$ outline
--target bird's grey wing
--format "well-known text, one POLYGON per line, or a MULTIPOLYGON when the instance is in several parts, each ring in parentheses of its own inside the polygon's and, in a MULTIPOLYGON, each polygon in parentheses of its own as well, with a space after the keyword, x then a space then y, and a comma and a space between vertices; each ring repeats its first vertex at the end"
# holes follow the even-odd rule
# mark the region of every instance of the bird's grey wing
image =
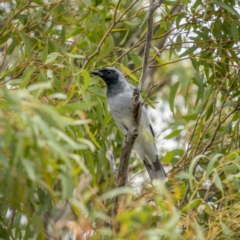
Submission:
POLYGON ((117 94, 107 98, 109 109, 116 123, 120 129, 123 133, 123 134, 127 134, 128 129, 130 125, 131 114, 132 98, 132 91, 131 87, 127 84, 126 84, 120 93, 117 94))
POLYGON ((155 136, 155 134, 153 129, 148 115, 147 110, 144 105, 142 108, 142 113, 140 125, 140 129, 143 128, 147 129, 152 135, 154 138, 155 136))
POLYGON ((157 148, 155 142, 150 140, 145 137, 144 131, 148 130, 152 135, 154 139, 155 136, 147 111, 145 107, 142 108, 142 113, 141 120, 139 128, 139 135, 137 138, 134 146, 136 151, 139 158, 143 160, 145 166, 151 179, 159 178, 160 179, 164 179, 166 178, 166 174, 159 160, 157 148))
POLYGON ((111 113, 117 125, 124 135, 126 135, 128 130, 128 128, 125 123, 125 122, 121 120, 123 119, 116 117, 114 117, 114 115, 110 112, 111 113))

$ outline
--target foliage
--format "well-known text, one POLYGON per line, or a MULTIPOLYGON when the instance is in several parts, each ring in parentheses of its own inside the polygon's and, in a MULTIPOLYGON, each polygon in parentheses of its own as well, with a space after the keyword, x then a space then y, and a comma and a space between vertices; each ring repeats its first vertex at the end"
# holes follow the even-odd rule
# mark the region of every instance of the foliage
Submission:
MULTIPOLYGON (((121 69, 135 86, 141 74, 142 57, 147 25, 147 4, 137 0, 133 2, 97 0, 72 1, 17 0, 2 2, 0 6, 0 45, 1 49, 0 62, 0 218, 0 239, 27 239, 31 238, 44 239, 44 227, 41 217, 48 209, 54 209, 61 203, 68 199, 82 229, 89 232, 92 239, 193 239, 240 239, 238 223, 240 219, 239 212, 239 192, 240 186, 239 171, 240 165, 239 142, 239 88, 239 40, 240 24, 239 3, 233 0, 211 1, 166 1, 155 13, 154 33, 152 42, 149 78, 145 90, 154 82, 158 84, 147 103, 152 106, 159 97, 170 107, 173 117, 167 121, 168 141, 175 139, 178 143, 177 149, 167 151, 163 157, 164 164, 172 168, 169 179, 165 186, 160 183, 153 184, 143 183, 137 191, 131 184, 128 188, 116 189, 106 154, 108 150, 112 150, 117 162, 122 144, 123 137, 117 128, 108 111, 102 82, 96 77, 90 77, 90 70, 112 65, 121 69), (126 204, 114 220, 110 217, 114 198, 117 194, 127 194, 126 204), (72 197, 73 190, 78 184, 83 182, 81 176, 87 176, 88 180, 80 192, 72 197), (119 233, 114 233, 114 226, 119 222, 121 227, 119 233), (27 217, 27 224, 22 224, 22 215, 27 217)), ((131 177, 145 169, 137 158, 132 158, 131 177)))

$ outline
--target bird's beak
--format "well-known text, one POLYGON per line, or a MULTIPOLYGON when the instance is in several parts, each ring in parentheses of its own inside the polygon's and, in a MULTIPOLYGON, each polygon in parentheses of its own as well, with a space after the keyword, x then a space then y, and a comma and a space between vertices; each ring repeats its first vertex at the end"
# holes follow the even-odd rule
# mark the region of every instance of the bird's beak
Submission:
POLYGON ((96 75, 102 77, 103 75, 103 73, 97 70, 93 70, 95 71, 91 71, 91 74, 96 75))

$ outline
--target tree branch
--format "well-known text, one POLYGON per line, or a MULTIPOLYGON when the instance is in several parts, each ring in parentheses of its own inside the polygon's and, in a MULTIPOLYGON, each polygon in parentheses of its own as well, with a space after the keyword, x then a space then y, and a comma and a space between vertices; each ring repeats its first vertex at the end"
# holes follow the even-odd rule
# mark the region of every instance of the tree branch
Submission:
MULTIPOLYGON (((121 187, 126 185, 127 181, 128 173, 129 161, 132 149, 135 141, 138 135, 138 129, 141 117, 142 103, 141 98, 141 94, 144 82, 147 76, 149 53, 152 37, 153 13, 157 8, 163 1, 158 2, 160 3, 155 3, 154 0, 150 0, 149 12, 148 19, 148 31, 147 31, 143 62, 142 67, 143 71, 140 79, 139 86, 133 90, 132 105, 131 120, 130 127, 125 138, 125 143, 122 149, 120 160, 120 165, 118 171, 118 178, 117 187, 121 187)), ((123 195, 121 198, 121 204, 120 201, 120 196, 116 196, 114 204, 113 215, 114 216, 121 211, 121 207, 124 203, 125 200, 123 195)), ((118 233, 120 227, 118 224, 115 229, 118 233)))
POLYGON ((9 231, 11 231, 15 217, 16 211, 15 209, 12 209, 9 221, 8 227, 9 231))

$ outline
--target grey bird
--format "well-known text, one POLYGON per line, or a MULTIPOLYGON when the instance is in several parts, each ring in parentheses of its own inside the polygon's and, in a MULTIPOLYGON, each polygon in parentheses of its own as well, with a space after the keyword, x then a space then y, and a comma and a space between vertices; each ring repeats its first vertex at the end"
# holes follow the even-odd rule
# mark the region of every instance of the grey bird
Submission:
MULTIPOLYGON (((116 123, 124 135, 126 135, 129 127, 130 127, 131 115, 132 102, 132 98, 134 86, 128 83, 123 74, 118 70, 111 67, 107 67, 100 70, 96 70, 91 72, 91 74, 96 75, 100 77, 104 80, 107 85, 107 102, 111 113, 116 123)), ((155 142, 147 139, 145 131, 147 131, 155 138, 154 132, 149 119, 146 108, 143 105, 141 118, 139 126, 139 132, 135 142, 134 147, 138 157, 143 161, 146 168, 148 172, 149 176, 152 180, 157 178, 160 179, 165 180, 166 174, 159 160, 157 148, 155 142)))

